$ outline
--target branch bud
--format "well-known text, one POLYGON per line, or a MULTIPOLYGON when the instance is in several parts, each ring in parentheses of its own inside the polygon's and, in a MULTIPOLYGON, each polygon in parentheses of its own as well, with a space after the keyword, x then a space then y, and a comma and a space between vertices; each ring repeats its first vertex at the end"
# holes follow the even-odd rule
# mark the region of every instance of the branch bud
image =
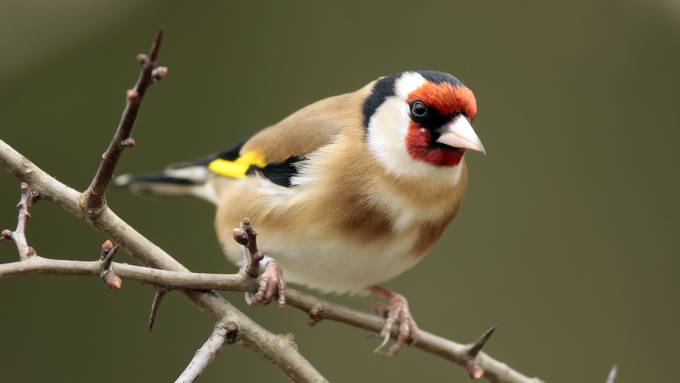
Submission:
POLYGON ((166 77, 168 73, 168 68, 164 66, 159 66, 155 68, 154 68, 152 72, 152 76, 155 81, 158 81, 166 77))
POLYGON ((131 148, 135 146, 136 145, 136 141, 131 137, 129 137, 121 141, 121 146, 125 148, 131 148))
POLYGON ((147 55, 143 53, 139 53, 136 57, 136 60, 139 65, 142 66, 146 65, 148 63, 149 59, 147 55))
POLYGON ((139 99, 139 94, 136 90, 132 89, 129 89, 126 94, 127 100, 131 102, 135 101, 139 99))
POLYGON ((103 278, 107 287, 114 291, 120 289, 122 286, 122 279, 110 270, 106 270, 103 274, 103 278))
POLYGON ((1 235, 1 239, 5 240, 9 240, 12 239, 13 232, 12 231, 8 229, 3 229, 1 235))

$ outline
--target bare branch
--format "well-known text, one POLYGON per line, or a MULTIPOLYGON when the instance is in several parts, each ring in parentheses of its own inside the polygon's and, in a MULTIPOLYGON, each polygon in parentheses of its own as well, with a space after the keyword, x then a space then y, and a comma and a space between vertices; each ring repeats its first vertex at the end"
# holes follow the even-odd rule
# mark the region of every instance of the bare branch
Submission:
POLYGON ((140 71, 138 79, 134 87, 127 91, 127 103, 122 115, 116 132, 111 142, 103 155, 96 174, 88 188, 85 192, 83 198, 84 207, 90 216, 97 214, 105 203, 105 196, 106 190, 113 176, 115 168, 124 148, 135 146, 135 141, 130 136, 145 94, 150 85, 167 75, 167 67, 157 67, 157 60, 163 36, 163 31, 161 27, 149 51, 148 56, 143 54, 138 55, 137 60, 140 66, 140 71))
MULTIPOLYGON (((191 289, 198 290, 182 290, 185 295, 214 321, 227 320, 238 324, 240 329, 240 338, 245 346, 253 349, 280 368, 292 380, 298 382, 322 382, 326 380, 298 351, 276 335, 266 330, 217 294, 205 290, 204 285, 197 285, 195 279, 181 281, 188 270, 163 250, 139 233, 105 206, 96 217, 90 218, 81 208, 81 194, 50 176, 0 139, 0 165, 40 194, 41 199, 52 201, 69 213, 79 218, 105 236, 120 244, 121 248, 147 266, 153 267, 150 278, 157 279, 157 285, 163 285, 162 278, 167 273, 179 272, 183 275, 170 274, 191 289)), ((36 257, 32 257, 27 261, 1 265, 0 275, 22 275, 26 273, 40 273, 44 270, 42 261, 59 262, 58 274, 99 276, 100 262, 92 262, 91 270, 78 269, 71 261, 59 261, 36 257)), ((141 267, 112 263, 112 268, 117 275, 126 278, 121 269, 126 269, 132 275, 139 275, 141 267)), ((209 281, 229 284, 232 279, 215 281, 208 275, 202 274, 209 281)), ((258 281, 244 275, 235 277, 248 279, 248 283, 256 283, 258 281)))
MULTIPOLYGON (((89 225, 117 243, 127 252, 147 266, 173 271, 188 272, 186 268, 165 252, 131 227, 106 206, 105 193, 124 147, 131 146, 130 134, 145 92, 150 85, 167 74, 167 68, 155 67, 162 37, 162 29, 157 36, 148 55, 138 55, 137 60, 142 68, 136 86, 127 93, 128 101, 117 130, 102 159, 96 174, 86 192, 82 194, 58 181, 40 169, 0 139, 0 166, 6 169, 21 181, 28 184, 44 198, 54 202, 68 212, 83 220, 89 225)), ((243 344, 257 352, 277 366, 293 381, 304 382, 322 382, 327 380, 294 348, 289 346, 289 342, 281 342, 280 338, 263 328, 214 292, 202 290, 203 291, 184 291, 188 298, 210 316, 214 321, 226 320, 238 323, 243 344)), ((31 265, 13 265, 12 271, 31 265)))
MULTIPOLYGON (((111 269, 122 278, 174 289, 207 289, 237 291, 254 291, 258 285, 258 280, 250 277, 244 273, 232 274, 211 274, 167 271, 125 264, 112 263, 111 269)), ((437 355, 460 365, 469 370, 471 359, 483 372, 484 377, 494 382, 538 383, 539 379, 527 377, 504 364, 479 351, 496 327, 488 330, 475 342, 469 345, 460 344, 437 336, 421 329, 417 343, 412 346, 437 355)), ((383 328, 384 318, 329 302, 293 289, 288 289, 287 296, 289 305, 308 313, 315 324, 322 320, 333 320, 376 333, 383 328)), ((0 265, 0 276, 40 274, 98 276, 100 268, 99 262, 53 260, 34 256, 30 261, 9 263, 0 265)), ((392 333, 393 339, 398 335, 396 330, 392 333)))
POLYGON ((209 338, 197 352, 187 367, 177 379, 174 383, 190 383, 195 381, 199 376, 215 358, 223 346, 227 338, 227 326, 223 323, 218 323, 209 338))
POLYGON ((21 183, 21 195, 19 203, 16 205, 19 211, 16 229, 13 231, 6 229, 2 231, 1 239, 6 240, 13 240, 16 245, 20 260, 26 260, 35 255, 35 251, 28 243, 26 236, 26 232, 27 224, 31 216, 29 209, 38 198, 38 194, 30 190, 26 183, 21 183))
POLYGON ((617 365, 613 365, 609 373, 607 378, 606 383, 615 383, 618 372, 618 368, 617 365))
MULTIPOLYGON (((136 86, 127 93, 128 101, 117 130, 104 155, 92 183, 83 194, 61 183, 36 166, 0 139, 0 165, 21 181, 26 183, 44 199, 53 202, 71 214, 81 219, 115 243, 146 266, 142 267, 112 262, 113 245, 99 261, 86 262, 45 259, 36 255, 25 241, 25 224, 29 216, 27 210, 33 199, 26 199, 26 214, 22 216, 20 207, 20 222, 15 232, 3 231, 2 238, 9 239, 23 238, 23 242, 16 245, 24 249, 22 261, 0 265, 0 277, 14 275, 45 274, 100 276, 105 269, 117 277, 150 283, 161 288, 178 288, 214 321, 228 324, 226 337, 232 342, 237 341, 254 350, 281 369, 292 380, 298 382, 326 382, 325 378, 296 350, 292 336, 279 336, 269 332, 211 290, 217 289, 255 292, 258 285, 258 264, 263 255, 257 251, 255 231, 248 225, 242 228, 243 233, 234 237, 246 239, 251 262, 247 272, 230 275, 192 273, 167 253, 135 230, 106 206, 105 193, 124 148, 135 146, 130 135, 145 92, 151 84, 167 75, 167 68, 156 66, 162 35, 160 31, 148 55, 138 55, 137 59, 142 68, 136 86)), ((314 322, 324 319, 331 319, 373 332, 379 332, 384 322, 383 318, 327 302, 295 290, 288 290, 288 303, 308 313, 314 322)), ((415 346, 464 366, 470 359, 469 351, 476 346, 459 344, 421 330, 415 346)), ((475 358, 488 380, 496 382, 540 382, 525 376, 479 351, 475 358)))

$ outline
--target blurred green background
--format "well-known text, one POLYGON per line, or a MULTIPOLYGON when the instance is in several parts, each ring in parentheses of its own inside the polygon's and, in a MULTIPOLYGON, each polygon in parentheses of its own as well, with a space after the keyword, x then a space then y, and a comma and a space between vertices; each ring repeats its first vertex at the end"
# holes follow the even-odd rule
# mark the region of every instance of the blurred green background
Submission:
MULTIPOLYGON (((676 145, 680 142, 680 4, 677 0, 548 2, 540 0, 504 2, 472 1, 407 2, 229 2, 37 0, 8 2, 0 0, 0 137, 61 180, 81 190, 87 185, 122 111, 125 91, 136 77, 135 53, 146 50, 159 24, 166 24, 167 36, 160 60, 171 69, 168 78, 150 90, 134 135, 139 147, 125 153, 118 172, 146 171, 213 152, 319 98, 354 90, 378 76, 408 69, 434 69, 454 73, 475 91, 481 108, 475 125, 489 152, 488 156, 469 155, 470 187, 462 212, 429 257, 389 285, 409 297, 420 327, 459 341, 471 341, 492 324, 500 324, 486 351, 524 372, 554 382, 603 382, 612 363, 620 364, 620 382, 670 381, 679 339, 678 224, 680 186, 676 145)), ((178 293, 167 297, 152 335, 145 323, 153 290, 132 282, 113 294, 96 279, 35 276, 0 280, 0 363, 4 382, 170 381, 177 376, 210 332, 212 324, 178 293)), ((371 354, 377 340, 360 331, 327 321, 311 329, 299 310, 244 307, 242 295, 228 292, 224 296, 274 332, 294 332, 302 352, 332 381, 468 381, 464 370, 437 357, 409 349, 393 360, 371 354)), ((212 229, 213 207, 194 199, 145 199, 117 190, 110 193, 109 203, 120 215, 194 271, 229 272, 235 269, 222 257, 212 229)), ((28 238, 43 257, 95 260, 103 238, 48 202, 35 206, 28 238)), ((280 372, 243 347, 227 347, 201 378, 202 382, 234 381, 277 382, 286 380, 280 372)), ((0 172, 0 226, 14 227, 19 186, 11 176, 0 172)), ((369 308, 372 299, 330 297, 355 307, 369 308)), ((17 257, 11 244, 0 245, 0 258, 10 262, 17 257)))

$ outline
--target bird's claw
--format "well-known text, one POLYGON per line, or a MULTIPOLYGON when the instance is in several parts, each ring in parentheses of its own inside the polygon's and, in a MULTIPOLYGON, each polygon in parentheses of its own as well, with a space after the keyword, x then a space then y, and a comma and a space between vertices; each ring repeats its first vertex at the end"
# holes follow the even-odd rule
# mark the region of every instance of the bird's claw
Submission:
POLYGON ((286 285, 281 267, 274 261, 270 261, 265 267, 265 269, 260 278, 258 290, 255 294, 250 293, 246 293, 246 302, 250 305, 254 305, 263 303, 266 304, 270 303, 276 296, 278 307, 284 307, 286 300, 286 285))
POLYGON ((410 312, 408 302, 406 298, 399 294, 394 294, 389 300, 387 305, 374 306, 374 312, 381 314, 385 317, 385 322, 380 334, 383 341, 373 352, 382 354, 381 350, 386 346, 390 339, 392 331, 392 327, 398 323, 398 335, 396 341, 384 355, 389 356, 394 356, 399 353, 403 345, 407 343, 414 344, 417 340, 419 329, 410 312))

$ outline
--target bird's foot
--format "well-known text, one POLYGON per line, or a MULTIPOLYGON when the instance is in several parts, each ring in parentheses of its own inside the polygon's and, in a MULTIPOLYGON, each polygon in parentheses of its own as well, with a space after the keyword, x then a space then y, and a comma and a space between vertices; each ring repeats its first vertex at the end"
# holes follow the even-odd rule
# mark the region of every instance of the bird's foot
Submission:
POLYGON ((414 344, 417 340, 419 330, 409 309, 408 301, 403 295, 391 292, 381 288, 376 288, 381 290, 377 293, 389 299, 387 305, 376 305, 373 310, 378 314, 382 314, 385 318, 385 322, 380 334, 383 341, 373 352, 382 354, 381 350, 386 346, 390 339, 393 325, 398 325, 398 335, 396 341, 385 354, 387 356, 394 356, 399 353, 404 344, 408 343, 414 344))
POLYGON ((283 275, 282 269, 276 261, 270 260, 266 265, 264 270, 259 279, 259 286, 258 291, 254 294, 246 293, 246 302, 250 305, 254 305, 262 303, 268 304, 277 296, 277 302, 279 307, 284 307, 286 300, 286 284, 283 275))

